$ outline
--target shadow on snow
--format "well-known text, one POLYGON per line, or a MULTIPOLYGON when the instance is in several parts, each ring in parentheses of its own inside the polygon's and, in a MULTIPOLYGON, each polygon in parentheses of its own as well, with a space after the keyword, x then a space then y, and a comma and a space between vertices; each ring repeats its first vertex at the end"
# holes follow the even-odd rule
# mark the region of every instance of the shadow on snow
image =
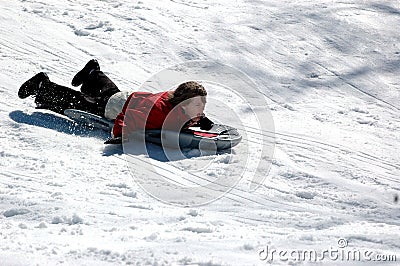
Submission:
MULTIPOLYGON (((104 130, 94 128, 80 124, 59 115, 50 113, 34 112, 31 114, 24 113, 23 111, 18 110, 10 113, 9 116, 13 121, 17 122, 54 130, 62 133, 84 137, 92 137, 97 138, 103 141, 110 137, 110 133, 104 130)), ((163 162, 176 161, 198 157, 214 155, 216 153, 210 153, 196 149, 173 150, 173 151, 165 149, 155 144, 150 143, 146 143, 146 148, 146 152, 131 152, 130 155, 147 155, 152 159, 163 162)), ((103 156, 107 156, 120 155, 124 153, 123 149, 121 145, 105 145, 103 152, 103 156)), ((217 153, 217 154, 230 153, 230 150, 226 150, 217 153)))

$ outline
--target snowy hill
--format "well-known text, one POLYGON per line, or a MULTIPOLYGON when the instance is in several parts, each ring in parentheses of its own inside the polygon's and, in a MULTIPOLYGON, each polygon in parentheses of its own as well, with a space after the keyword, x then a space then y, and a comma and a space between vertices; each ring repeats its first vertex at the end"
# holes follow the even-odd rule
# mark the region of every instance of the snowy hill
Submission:
MULTIPOLYGON (((400 5, 398 1, 352 1, 204 0, 130 1, 58 0, 40 1, 1 1, 0 26, 0 93, 0 139, 0 265, 235 265, 308 264, 310 260, 300 260, 287 254, 294 250, 315 251, 320 256, 326 250, 369 252, 371 264, 400 258, 400 206, 398 202, 400 169, 400 37, 397 26, 400 22, 400 5), (123 91, 134 91, 154 74, 170 66, 195 60, 216 61, 242 71, 256 84, 265 97, 274 120, 275 133, 261 130, 258 135, 275 141, 274 159, 262 158, 260 168, 266 175, 262 185, 255 191, 248 190, 248 180, 244 180, 222 198, 208 204, 186 208, 163 203, 148 195, 135 181, 135 177, 146 175, 146 167, 139 164, 135 172, 131 173, 121 149, 105 146, 106 132, 79 127, 57 114, 36 108, 32 98, 22 100, 17 97, 18 86, 38 72, 45 71, 52 81, 69 86, 73 76, 90 58, 97 58, 102 68, 123 91), (267 247, 276 251, 273 261, 265 256, 267 247), (278 251, 287 251, 280 257, 278 251)), ((210 178, 224 168, 230 176, 239 175, 241 170, 237 163, 248 142, 244 141, 230 153, 201 156, 193 150, 190 158, 173 162, 161 162, 151 158, 156 164, 166 166, 177 165, 183 169, 202 166, 211 160, 218 167, 205 171, 210 178)), ((229 113, 212 104, 205 111, 210 117, 228 123, 235 123, 229 113)), ((210 86, 210 96, 222 102, 227 100, 210 86)), ((342 257, 326 257, 321 262, 335 265, 342 257)), ((246 110, 237 110, 239 115, 246 116, 246 110)))

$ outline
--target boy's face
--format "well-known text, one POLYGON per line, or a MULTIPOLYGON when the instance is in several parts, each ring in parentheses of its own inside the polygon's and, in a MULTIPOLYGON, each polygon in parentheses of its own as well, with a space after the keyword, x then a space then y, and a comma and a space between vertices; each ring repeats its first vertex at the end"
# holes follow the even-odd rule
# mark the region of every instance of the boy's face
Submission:
POLYGON ((205 107, 205 103, 203 101, 201 96, 196 96, 198 97, 191 98, 191 99, 187 105, 182 105, 182 108, 189 117, 195 122, 197 122, 203 114, 204 112, 205 107))

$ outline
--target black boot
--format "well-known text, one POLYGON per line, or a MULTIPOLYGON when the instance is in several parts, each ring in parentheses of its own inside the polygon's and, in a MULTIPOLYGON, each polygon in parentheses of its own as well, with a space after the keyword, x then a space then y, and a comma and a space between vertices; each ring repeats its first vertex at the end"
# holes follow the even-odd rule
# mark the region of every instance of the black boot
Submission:
POLYGON ((20 88, 18 92, 18 94, 19 98, 23 99, 29 97, 27 96, 35 95, 37 94, 43 82, 48 81, 50 81, 46 73, 42 72, 40 72, 24 83, 23 84, 20 88))
POLYGON ((95 59, 91 59, 84 67, 84 68, 77 73, 72 80, 71 84, 76 87, 77 86, 81 85, 88 77, 91 72, 95 70, 100 70, 100 67, 97 60, 95 59))
POLYGON ((80 86, 80 91, 88 97, 95 98, 98 103, 107 102, 108 98, 112 95, 120 91, 116 85, 108 78, 106 74, 99 70, 94 70, 83 83, 81 87, 80 86))

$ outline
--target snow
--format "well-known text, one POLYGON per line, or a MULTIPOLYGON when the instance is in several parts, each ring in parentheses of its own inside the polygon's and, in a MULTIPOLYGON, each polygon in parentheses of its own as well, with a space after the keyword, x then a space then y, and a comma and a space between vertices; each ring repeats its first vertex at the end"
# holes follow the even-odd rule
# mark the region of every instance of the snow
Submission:
MULTIPOLYGON (((400 39, 397 26, 400 22, 400 3, 394 0, 353 1, 203 0, 137 1, 51 0, 47 1, 20 0, 1 2, 0 71, 0 139, 0 265, 265 265, 272 262, 260 259, 260 252, 266 248, 280 250, 315 250, 321 253, 330 247, 337 248, 340 240, 347 240, 346 250, 366 250, 379 254, 396 255, 400 261, 400 207, 397 199, 400 192, 400 134, 400 39), (129 168, 121 148, 102 145, 108 134, 99 130, 91 131, 49 111, 36 109, 32 98, 22 100, 17 97, 18 86, 38 72, 45 71, 52 81, 69 86, 72 77, 90 58, 97 58, 102 68, 123 91, 134 91, 153 75, 170 66, 195 60, 217 61, 242 71, 259 87, 269 106, 274 122, 275 133, 255 128, 252 110, 268 116, 260 107, 250 108, 216 84, 206 84, 212 99, 205 110, 211 119, 234 125, 236 117, 244 117, 246 126, 240 129, 246 138, 229 153, 209 154, 195 150, 184 153, 189 159, 167 161, 157 147, 150 145, 150 159, 143 154, 132 155, 137 169, 129 168), (167 204, 147 194, 135 180, 139 177, 146 178, 152 171, 143 166, 147 161, 156 164, 167 178, 184 185, 214 180, 220 176, 238 177, 244 169, 241 154, 248 152, 248 147, 256 147, 250 154, 250 164, 261 159, 257 171, 263 173, 262 185, 252 192, 248 187, 251 180, 244 178, 231 190, 220 198, 205 205, 185 207, 167 204), (257 141, 263 138, 276 143, 273 159, 257 154, 257 141), (174 166, 187 173, 188 179, 181 178, 169 169, 174 166), (256 143, 246 141, 254 138, 256 143)), ((281 260, 276 257, 274 264, 309 264, 291 260, 281 260)), ((322 262, 334 265, 339 262, 327 258, 322 262)), ((261 95, 249 94, 247 99, 260 99, 261 95)))

